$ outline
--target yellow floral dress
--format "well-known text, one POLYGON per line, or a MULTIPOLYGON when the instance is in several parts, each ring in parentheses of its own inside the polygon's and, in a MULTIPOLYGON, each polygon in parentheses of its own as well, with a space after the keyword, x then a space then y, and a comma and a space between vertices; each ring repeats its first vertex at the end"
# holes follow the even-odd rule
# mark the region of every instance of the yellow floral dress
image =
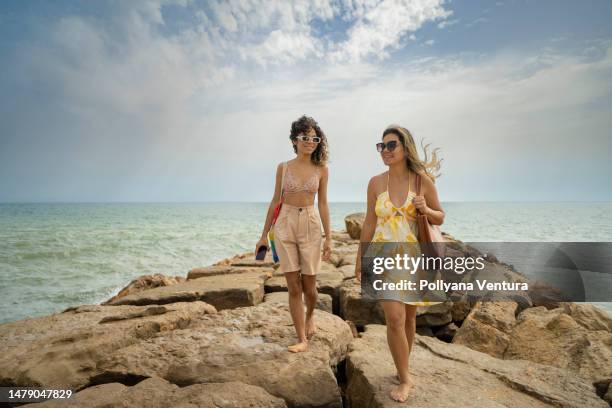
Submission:
MULTIPOLYGON (((417 228, 417 220, 416 222, 417 210, 411 200, 417 195, 414 191, 409 191, 406 200, 401 207, 396 207, 392 202, 389 195, 388 180, 387 174, 387 189, 378 195, 375 206, 375 212, 377 216, 377 223, 372 242, 379 243, 387 242, 394 243, 409 243, 409 245, 398 245, 397 249, 392 253, 398 253, 402 254, 407 252, 409 256, 413 257, 420 256, 421 252, 416 234, 417 228)), ((393 299, 402 301, 404 303, 419 306, 430 306, 444 302, 436 301, 427 301, 425 296, 424 301, 408 301, 415 298, 415 293, 407 290, 403 291, 394 290, 393 293, 393 299)), ((393 282, 398 283, 401 279, 415 280, 417 275, 404 271, 399 272, 395 271, 386 271, 381 275, 381 279, 385 282, 393 282)))

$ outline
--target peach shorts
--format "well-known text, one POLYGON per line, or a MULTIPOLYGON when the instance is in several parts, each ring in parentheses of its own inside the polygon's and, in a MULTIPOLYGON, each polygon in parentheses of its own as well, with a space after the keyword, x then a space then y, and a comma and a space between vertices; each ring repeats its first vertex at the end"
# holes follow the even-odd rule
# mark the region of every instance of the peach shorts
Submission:
POLYGON ((280 269, 282 273, 298 271, 305 275, 315 275, 320 268, 322 244, 322 230, 320 216, 315 206, 297 207, 283 203, 278 217, 274 227, 275 244, 280 264, 280 269))

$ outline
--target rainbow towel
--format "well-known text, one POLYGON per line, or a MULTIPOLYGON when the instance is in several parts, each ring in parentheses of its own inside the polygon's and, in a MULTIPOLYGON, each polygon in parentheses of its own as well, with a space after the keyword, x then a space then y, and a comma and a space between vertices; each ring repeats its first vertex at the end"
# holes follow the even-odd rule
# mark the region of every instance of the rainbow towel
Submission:
POLYGON ((273 229, 271 229, 268 234, 268 238, 270 242, 270 246, 272 251, 273 259, 274 262, 277 263, 279 262, 279 259, 276 251, 274 239, 274 234, 273 229))

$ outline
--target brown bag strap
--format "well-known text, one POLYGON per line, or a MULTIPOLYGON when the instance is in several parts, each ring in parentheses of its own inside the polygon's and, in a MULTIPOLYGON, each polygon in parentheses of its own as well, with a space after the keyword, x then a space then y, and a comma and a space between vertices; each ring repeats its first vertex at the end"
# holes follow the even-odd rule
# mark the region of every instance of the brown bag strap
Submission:
MULTIPOLYGON (((420 195, 421 185, 421 175, 417 173, 416 174, 416 195, 418 196, 420 195)), ((417 209, 417 213, 421 215, 421 211, 417 209)))
POLYGON ((282 174, 281 179, 281 192, 280 201, 281 203, 284 195, 284 183, 285 175, 287 167, 287 162, 283 162, 282 174))

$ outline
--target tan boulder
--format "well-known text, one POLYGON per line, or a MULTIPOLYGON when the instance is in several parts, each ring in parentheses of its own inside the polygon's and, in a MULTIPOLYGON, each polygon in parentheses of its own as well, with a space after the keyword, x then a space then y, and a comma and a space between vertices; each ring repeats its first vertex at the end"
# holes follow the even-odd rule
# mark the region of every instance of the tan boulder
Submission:
POLYGON ((476 303, 453 337, 452 342, 456 344, 462 344, 495 357, 502 358, 509 343, 509 334, 516 322, 515 313, 518 306, 516 302, 494 301, 481 301, 476 303))
POLYGON ((360 328, 366 325, 375 323, 380 324, 385 324, 384 312, 379 302, 374 299, 363 299, 361 295, 361 286, 356 279, 347 279, 342 282, 339 291, 339 315, 346 320, 353 322, 356 326, 360 328))
POLYGON ((448 301, 443 303, 417 308, 416 319, 416 325, 420 326, 437 327, 446 325, 452 321, 452 302, 448 301))
POLYGON ((42 407, 48 408, 59 407, 82 408, 80 407, 96 408, 119 407, 133 408, 200 407, 218 407, 247 408, 251 407, 272 408, 283 408, 287 407, 284 400, 270 395, 262 388, 239 382, 233 382, 198 384, 182 387, 172 384, 160 378, 152 377, 144 380, 133 386, 127 386, 120 383, 112 383, 93 386, 80 391, 67 400, 50 400, 43 403, 24 405, 31 408, 42 407))
POLYGON ((341 243, 350 243, 354 244, 359 242, 358 240, 359 238, 354 239, 345 231, 332 231, 332 239, 334 242, 341 243))
MULTIPOLYGON (((332 313, 332 297, 326 294, 319 293, 317 297, 317 303, 315 307, 320 310, 330 313, 332 313)), ((270 293, 267 293, 264 298, 264 302, 271 302, 284 304, 288 304, 288 292, 274 292, 270 293)), ((304 306, 305 311, 307 306, 304 306)), ((304 296, 302 299, 304 300, 304 296)))
POLYGON ((119 293, 101 304, 108 304, 123 297, 149 289, 164 286, 170 286, 185 281, 185 277, 175 276, 167 276, 159 273, 152 275, 143 275, 133 280, 125 287, 119 291, 119 293))
POLYGON ((88 385, 93 377, 99 374, 98 367, 100 360, 121 349, 163 333, 187 327, 195 319, 204 315, 216 313, 215 308, 203 302, 191 302, 169 304, 162 306, 113 306, 87 305, 71 308, 64 312, 47 316, 19 321, 0 325, 0 384, 19 386, 30 386, 79 389, 88 385))
POLYGON ((272 254, 271 250, 268 250, 265 259, 260 261, 255 259, 255 252, 250 252, 236 255, 230 258, 226 258, 220 261, 216 262, 213 266, 230 266, 253 267, 273 267, 275 268, 279 266, 273 262, 272 254))
POLYGON ((122 305, 129 304, 136 305, 163 304, 177 302, 187 302, 200 300, 216 306, 217 310, 255 305, 263 301, 265 280, 271 276, 270 270, 264 268, 259 271, 236 274, 215 275, 191 280, 171 286, 152 289, 126 296, 115 301, 110 305, 122 305))
POLYGON ((543 306, 531 308, 524 311, 518 316, 517 322, 509 336, 509 343, 504 355, 504 359, 523 359, 562 368, 576 373, 595 382, 599 380, 612 378, 612 330, 594 330, 589 328, 603 328, 609 325, 612 320, 609 316, 594 311, 592 305, 583 305, 575 304, 550 310, 543 306))
POLYGON ((238 381, 264 388, 270 394, 284 399, 290 407, 342 407, 340 391, 333 370, 337 364, 345 358, 348 345, 353 338, 349 325, 337 316, 318 310, 314 312, 317 331, 310 343, 308 353, 291 353, 286 348, 297 341, 287 305, 266 302, 257 306, 225 310, 213 315, 206 315, 185 329, 166 333, 111 353, 98 365, 104 373, 98 379, 107 381, 114 378, 135 378, 158 376, 182 387, 199 383, 238 381))
POLYGON ((365 217, 365 213, 359 212, 361 213, 354 213, 349 215, 345 217, 345 222, 346 230, 349 236, 353 239, 360 239, 361 230, 365 217))
POLYGON ((247 267, 228 265, 214 265, 212 266, 202 267, 198 268, 194 268, 188 272, 187 280, 195 279, 217 275, 233 274, 237 274, 251 272, 259 272, 264 271, 270 274, 274 274, 274 269, 269 267, 247 267))
MULTIPOLYGON (((588 381, 562 369, 524 361, 501 360, 460 345, 446 343, 434 338, 416 335, 410 359, 411 378, 415 386, 404 405, 415 408, 494 407, 508 406, 537 408, 542 407, 601 407, 607 407, 607 403, 598 397, 592 384, 588 381)), ((389 391, 397 384, 396 369, 387 344, 385 325, 368 325, 363 333, 351 343, 346 365, 347 379, 346 398, 351 408, 368 407, 395 407, 400 405, 389 398, 389 391)))

